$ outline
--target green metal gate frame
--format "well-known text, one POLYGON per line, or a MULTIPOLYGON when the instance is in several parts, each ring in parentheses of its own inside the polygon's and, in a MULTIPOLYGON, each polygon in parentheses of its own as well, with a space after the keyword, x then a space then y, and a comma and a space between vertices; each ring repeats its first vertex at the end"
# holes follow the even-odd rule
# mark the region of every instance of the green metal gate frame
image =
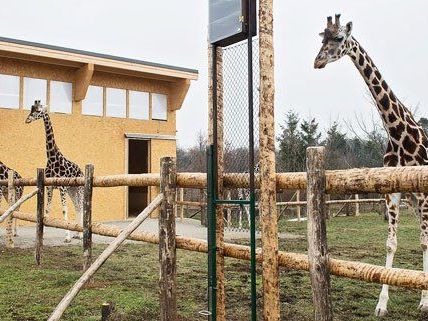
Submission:
MULTIPOLYGON (((249 205, 250 223, 250 246, 251 302, 251 321, 257 321, 257 299, 256 268, 256 232, 255 207, 254 142, 254 124, 253 101, 253 58, 252 37, 251 32, 248 32, 247 43, 248 48, 247 52, 248 56, 248 119, 249 135, 248 139, 249 155, 249 200, 223 200, 219 199, 218 190, 218 171, 217 156, 218 148, 217 139, 218 139, 217 130, 217 46, 212 45, 212 78, 213 82, 212 93, 212 98, 213 144, 209 145, 207 152, 207 195, 208 227, 208 308, 211 321, 216 321, 217 297, 217 248, 216 239, 217 223, 216 214, 217 206, 222 204, 249 205)), ((250 0, 251 4, 248 8, 250 16, 251 5, 255 5, 256 0, 250 0)), ((251 20, 246 29, 252 30, 251 20)))

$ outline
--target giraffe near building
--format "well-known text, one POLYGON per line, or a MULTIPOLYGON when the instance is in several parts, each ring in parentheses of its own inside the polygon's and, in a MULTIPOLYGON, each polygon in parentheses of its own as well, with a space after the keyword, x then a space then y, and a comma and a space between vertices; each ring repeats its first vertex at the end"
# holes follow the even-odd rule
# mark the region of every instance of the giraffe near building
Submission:
MULTIPOLYGON (((43 119, 45 129, 46 141, 47 164, 45 170, 45 178, 62 177, 82 177, 84 175, 79 166, 65 157, 61 152, 55 142, 52 125, 46 106, 41 105, 40 100, 36 100, 26 120, 27 124, 39 119, 43 119)), ((83 214, 83 187, 81 186, 74 187, 66 186, 61 186, 57 187, 49 186, 47 189, 47 194, 46 215, 48 216, 50 212, 53 193, 53 188, 59 188, 64 220, 68 220, 68 210, 66 196, 68 194, 72 201, 75 209, 77 222, 82 224, 83 214)), ((66 234, 65 242, 71 242, 71 233, 67 229, 66 234)), ((75 238, 80 238, 80 233, 76 233, 72 236, 75 238)))
MULTIPOLYGON (((411 112, 399 100, 388 85, 367 53, 352 35, 352 23, 348 22, 344 27, 340 25, 340 15, 336 15, 334 25, 331 17, 327 17, 327 27, 320 35, 323 39, 321 49, 314 62, 314 67, 320 69, 344 56, 349 56, 365 81, 376 103, 377 108, 383 122, 384 127, 388 134, 388 143, 386 152, 384 156, 384 166, 396 167, 405 166, 428 165, 428 139, 422 128, 415 120, 411 112)), ((397 227, 399 216, 399 205, 402 193, 395 193, 385 196, 388 214, 388 229, 386 267, 391 268, 397 245, 397 227)), ((415 193, 411 195, 419 216, 421 232, 420 241, 423 253, 423 270, 428 273, 428 194, 415 193)), ((388 290, 388 285, 383 285, 375 312, 376 316, 383 316, 387 314, 388 290)), ((428 312, 428 292, 423 290, 419 307, 424 312, 428 312)))

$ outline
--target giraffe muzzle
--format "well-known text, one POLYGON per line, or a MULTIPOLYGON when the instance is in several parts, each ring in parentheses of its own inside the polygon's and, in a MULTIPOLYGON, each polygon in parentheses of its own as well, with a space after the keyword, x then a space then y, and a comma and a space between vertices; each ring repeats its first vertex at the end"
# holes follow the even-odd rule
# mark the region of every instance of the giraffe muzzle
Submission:
POLYGON ((314 68, 317 69, 321 69, 325 67, 327 63, 327 60, 315 60, 314 64, 314 68))

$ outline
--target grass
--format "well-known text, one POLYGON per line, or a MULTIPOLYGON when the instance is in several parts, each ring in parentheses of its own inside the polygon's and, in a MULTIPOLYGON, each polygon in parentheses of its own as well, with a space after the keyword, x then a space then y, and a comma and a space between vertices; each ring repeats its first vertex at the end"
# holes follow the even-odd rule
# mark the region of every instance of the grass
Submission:
MULTIPOLYGON (((52 247, 45 249, 42 268, 35 267, 32 249, 1 249, 0 254, 0 321, 37 321, 46 320, 56 305, 81 274, 81 249, 77 247, 52 247)), ((157 246, 145 244, 129 244, 122 247, 99 271, 91 284, 81 292, 66 311, 63 320, 73 321, 100 320, 100 305, 107 300, 115 303, 118 312, 115 321, 158 320, 158 261, 157 246)), ((369 214, 358 217, 334 218, 328 222, 329 246, 333 257, 383 265, 385 257, 385 245, 387 225, 379 215, 369 214)), ((178 307, 181 320, 202 320, 197 312, 206 308, 206 255, 178 250, 178 307)), ((377 320, 373 313, 381 285, 332 277, 335 320, 377 320)), ((281 307, 282 319, 295 321, 312 320, 312 306, 309 276, 306 272, 281 270, 281 307)), ((227 320, 249 320, 250 312, 249 287, 249 263, 226 258, 227 320)), ((395 267, 422 269, 422 255, 419 244, 419 230, 416 218, 404 212, 400 222, 398 238, 399 248, 396 255, 395 267)), ((417 308, 420 297, 420 291, 391 287, 389 308, 390 314, 383 320, 420 320, 421 316, 417 308)), ((306 252, 306 223, 281 222, 281 231, 302 235, 302 239, 281 240, 279 249, 296 252, 306 252)), ((258 284, 259 298, 259 320, 261 312, 261 279, 259 270, 258 284)), ((95 246, 94 252, 97 256, 105 246, 95 246)))

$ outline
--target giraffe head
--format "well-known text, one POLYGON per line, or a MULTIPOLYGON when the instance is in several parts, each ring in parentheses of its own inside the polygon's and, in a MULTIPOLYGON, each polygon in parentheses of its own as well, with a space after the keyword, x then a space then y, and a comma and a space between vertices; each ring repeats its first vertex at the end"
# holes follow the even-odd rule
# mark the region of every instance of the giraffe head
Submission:
POLYGON ((323 68, 329 63, 335 61, 339 59, 348 53, 350 47, 348 44, 351 38, 352 26, 352 22, 348 22, 345 26, 340 26, 340 14, 335 14, 335 23, 333 24, 331 16, 327 17, 327 26, 325 30, 319 35, 323 38, 322 42, 322 46, 315 60, 314 64, 314 68, 319 69, 323 68))
POLYGON ((36 100, 32 106, 31 105, 31 110, 25 122, 27 123, 31 123, 31 122, 41 118, 43 118, 44 114, 46 114, 47 110, 46 106, 43 106, 40 101, 41 100, 36 100))

